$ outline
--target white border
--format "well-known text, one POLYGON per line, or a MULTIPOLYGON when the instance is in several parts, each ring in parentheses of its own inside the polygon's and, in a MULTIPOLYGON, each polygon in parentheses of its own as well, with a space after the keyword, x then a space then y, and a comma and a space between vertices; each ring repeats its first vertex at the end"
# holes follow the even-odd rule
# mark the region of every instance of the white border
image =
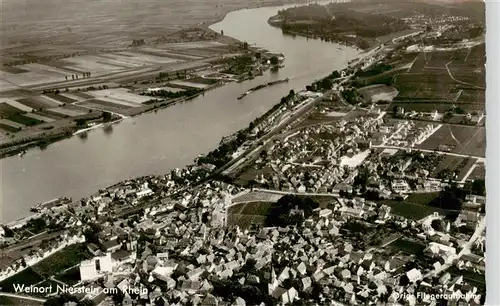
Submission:
POLYGON ((500 274, 500 266, 498 261, 500 258, 499 246, 500 218, 499 198, 500 184, 500 165, 499 160, 500 152, 499 148, 500 132, 500 109, 499 105, 500 89, 500 59, 498 55, 500 48, 499 38, 500 26, 500 4, 499 0, 486 0, 486 50, 487 56, 486 85, 486 111, 487 115, 486 126, 487 141, 486 156, 486 183, 487 195, 486 218, 487 223, 486 234, 487 243, 486 250, 486 305, 500 305, 500 297, 499 292, 500 284, 499 280, 500 274))

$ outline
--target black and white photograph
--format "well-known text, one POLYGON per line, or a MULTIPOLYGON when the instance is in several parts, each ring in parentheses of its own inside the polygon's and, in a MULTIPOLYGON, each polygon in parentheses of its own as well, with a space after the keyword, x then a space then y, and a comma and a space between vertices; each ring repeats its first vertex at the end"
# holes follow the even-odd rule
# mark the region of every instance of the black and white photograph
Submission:
POLYGON ((496 305, 488 279, 498 280, 498 253, 485 253, 495 246, 485 232, 498 244, 497 211, 498 179, 490 179, 499 155, 485 152, 498 147, 498 131, 488 125, 499 118, 490 106, 499 102, 490 92, 500 81, 491 82, 491 61, 500 46, 492 47, 491 37, 499 38, 498 31, 486 25, 496 14, 487 14, 487 2, 479 0, 0 0, 0 306, 171 306, 366 305, 439 306, 496 305))

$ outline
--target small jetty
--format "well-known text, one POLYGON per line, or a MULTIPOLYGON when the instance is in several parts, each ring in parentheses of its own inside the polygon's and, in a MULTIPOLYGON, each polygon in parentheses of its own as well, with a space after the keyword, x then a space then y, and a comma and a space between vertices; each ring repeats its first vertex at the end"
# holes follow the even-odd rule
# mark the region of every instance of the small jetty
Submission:
POLYGON ((252 88, 245 92, 239 96, 238 97, 239 100, 242 99, 248 95, 253 92, 261 89, 267 87, 282 83, 288 82, 289 80, 289 78, 285 78, 285 79, 269 82, 268 83, 259 85, 252 88))

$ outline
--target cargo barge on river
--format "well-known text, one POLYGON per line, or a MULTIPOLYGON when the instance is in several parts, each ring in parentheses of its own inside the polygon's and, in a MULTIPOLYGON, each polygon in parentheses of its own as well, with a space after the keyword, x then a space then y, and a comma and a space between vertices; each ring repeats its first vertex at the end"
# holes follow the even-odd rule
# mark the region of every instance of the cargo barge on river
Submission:
POLYGON ((253 92, 264 88, 267 87, 282 83, 288 82, 289 80, 289 78, 285 78, 285 79, 269 82, 268 83, 259 85, 250 89, 238 97, 239 100, 242 99, 248 95, 253 92))

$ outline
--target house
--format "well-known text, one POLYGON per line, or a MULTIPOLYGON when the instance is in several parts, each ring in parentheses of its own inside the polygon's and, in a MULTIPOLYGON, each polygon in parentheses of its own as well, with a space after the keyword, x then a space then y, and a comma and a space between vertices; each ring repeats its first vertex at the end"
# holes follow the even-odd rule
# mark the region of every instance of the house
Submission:
POLYGON ((466 210, 462 210, 456 221, 458 224, 463 223, 464 223, 469 226, 473 227, 477 225, 481 217, 479 212, 474 212, 466 210))
POLYGON ((95 256, 97 256, 101 254, 100 248, 96 245, 93 243, 89 243, 87 246, 87 248, 90 252, 92 254, 95 256))
POLYGON ((117 239, 112 239, 114 240, 109 240, 102 243, 102 245, 103 249, 107 252, 112 252, 116 251, 120 249, 122 245, 121 244, 117 239))
POLYGON ((423 251, 426 253, 432 255, 444 255, 448 256, 451 255, 456 254, 456 250, 454 247, 434 242, 430 242, 428 247, 423 251))
POLYGON ((106 273, 112 272, 112 262, 111 253, 108 253, 104 256, 98 257, 88 260, 82 261, 79 268, 80 272, 80 277, 82 281, 94 280, 102 276, 106 273))
POLYGON ((115 252, 111 254, 113 261, 120 263, 130 262, 132 259, 131 253, 125 250, 119 250, 115 252))
POLYGON ((419 269, 414 268, 406 273, 406 275, 411 283, 414 283, 420 280, 422 280, 423 277, 419 269))
POLYGON ((319 217, 321 218, 325 218, 331 215, 332 214, 332 210, 325 208, 326 209, 322 209, 319 213, 319 217))
POLYGON ((405 193, 409 191, 409 186, 407 182, 403 180, 397 180, 393 182, 392 182, 391 186, 392 190, 396 193, 405 193))
POLYGON ((397 258, 392 258, 385 263, 384 268, 385 270, 389 272, 393 272, 400 268, 401 268, 404 266, 405 262, 397 258))

